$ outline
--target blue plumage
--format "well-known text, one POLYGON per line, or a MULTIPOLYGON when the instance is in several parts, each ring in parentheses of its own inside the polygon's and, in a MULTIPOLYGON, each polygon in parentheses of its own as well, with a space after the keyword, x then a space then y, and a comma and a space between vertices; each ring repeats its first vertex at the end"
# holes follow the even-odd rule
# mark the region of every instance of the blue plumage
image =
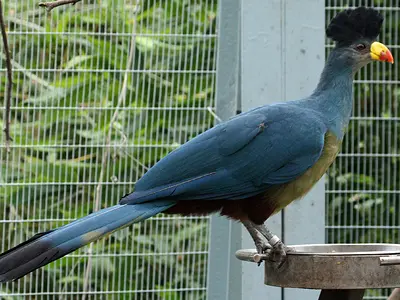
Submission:
POLYGON ((174 205, 175 202, 163 201, 137 205, 118 205, 98 211, 57 229, 43 234, 39 234, 22 244, 2 254, 0 260, 0 282, 8 281, 12 279, 16 279, 71 252, 103 236, 111 233, 128 225, 142 221, 155 215, 174 205))
POLYGON ((327 128, 317 111, 301 107, 298 103, 283 104, 261 107, 248 113, 243 114, 217 126, 196 137, 161 160, 152 168, 137 182, 134 192, 121 199, 121 204, 128 204, 141 203, 157 199, 188 200, 202 199, 207 200, 228 199, 232 200, 246 198, 265 191, 271 185, 280 184, 292 181, 316 162, 320 155, 324 146, 324 138, 327 128), (298 139, 303 136, 307 139, 298 139))
MULTIPOLYGON (((258 251, 263 251, 262 241, 258 240, 256 229, 270 241, 278 239, 259 226, 273 213, 306 194, 323 175, 335 158, 350 118, 352 106, 352 82, 355 72, 372 60, 393 61, 390 51, 383 45, 374 41, 374 36, 380 29, 380 15, 373 10, 361 8, 356 10, 347 10, 334 19, 329 28, 329 35, 338 43, 328 59, 319 83, 314 92, 307 98, 257 108, 241 114, 206 131, 170 153, 149 170, 137 183, 133 192, 123 197, 118 205, 97 212, 57 229, 40 234, 0 255, 0 282, 14 280, 103 236, 128 225, 142 221, 159 213, 202 214, 216 212, 238 220, 245 224, 255 241, 258 251), (361 16, 362 24, 353 24, 361 16), (367 24, 370 18, 372 23, 367 24)), ((282 243, 275 242, 272 246, 280 245, 279 252, 284 254, 282 243)))

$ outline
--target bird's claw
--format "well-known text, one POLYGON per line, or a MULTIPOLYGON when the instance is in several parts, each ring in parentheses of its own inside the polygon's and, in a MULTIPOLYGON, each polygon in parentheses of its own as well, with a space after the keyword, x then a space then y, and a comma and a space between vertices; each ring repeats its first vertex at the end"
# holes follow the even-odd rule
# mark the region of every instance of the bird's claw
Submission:
POLYGON ((270 251, 268 251, 268 255, 267 257, 268 261, 272 262, 278 269, 281 268, 286 261, 287 257, 287 250, 286 246, 281 242, 283 241, 278 240, 272 247, 270 251))
POLYGON ((257 258, 255 258, 255 262, 256 261, 258 266, 260 266, 263 260, 265 260, 271 263, 277 267, 278 269, 282 267, 285 262, 287 258, 287 249, 285 245, 278 239, 272 246, 269 244, 262 242, 260 242, 256 243, 257 254, 258 252, 257 258))
POLYGON ((259 256, 259 258, 257 264, 259 267, 264 259, 265 256, 266 258, 268 254, 271 250, 271 245, 262 241, 260 241, 256 243, 256 249, 259 256))

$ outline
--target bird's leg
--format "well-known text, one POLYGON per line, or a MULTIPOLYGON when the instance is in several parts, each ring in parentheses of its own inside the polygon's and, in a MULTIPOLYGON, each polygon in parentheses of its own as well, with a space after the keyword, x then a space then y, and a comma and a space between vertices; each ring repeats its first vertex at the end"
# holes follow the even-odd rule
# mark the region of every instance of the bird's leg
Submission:
POLYGON ((268 253, 268 260, 273 261, 271 262, 277 263, 278 268, 281 267, 286 260, 286 247, 280 239, 275 235, 264 225, 258 225, 250 221, 244 221, 242 222, 249 232, 255 242, 258 253, 268 253), (269 245, 267 246, 265 245, 264 240, 259 237, 260 234, 268 241, 269 245), (265 251, 270 248, 272 250, 265 251))
POLYGON ((279 237, 273 234, 264 224, 260 225, 254 224, 254 228, 260 232, 268 241, 272 248, 268 256, 268 259, 273 262, 277 264, 278 268, 281 267, 286 260, 286 247, 283 243, 279 238, 279 237))
POLYGON ((242 221, 243 225, 244 225, 251 236, 255 244, 258 254, 262 254, 266 253, 268 249, 271 249, 271 246, 267 242, 264 236, 255 228, 253 223, 249 221, 242 221))

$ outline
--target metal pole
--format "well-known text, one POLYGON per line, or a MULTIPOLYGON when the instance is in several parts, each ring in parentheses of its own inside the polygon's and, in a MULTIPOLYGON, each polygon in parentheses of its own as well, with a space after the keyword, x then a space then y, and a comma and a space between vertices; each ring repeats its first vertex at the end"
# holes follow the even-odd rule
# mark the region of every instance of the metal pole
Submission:
MULTIPOLYGON (((216 112, 219 118, 226 120, 235 115, 237 110, 239 82, 239 69, 240 13, 240 0, 220 0, 218 14, 218 49, 216 91, 216 112)), ((210 242, 208 268, 208 273, 207 296, 208 300, 241 300, 241 262, 235 258, 235 251, 241 248, 241 225, 219 216, 211 216, 210 242)))
MULTIPOLYGON (((282 67, 284 60, 281 41, 281 17, 283 10, 281 1, 261 0, 247 0, 242 2, 242 9, 241 70, 241 88, 242 110, 247 111, 252 108, 284 100, 283 86, 282 67)), ((242 263, 242 299, 253 299, 282 300, 283 293, 281 288, 268 286, 264 286, 264 270, 263 265, 258 267, 254 264, 242 263)), ((269 229, 275 234, 282 237, 282 214, 279 213, 268 220, 267 224, 269 229)), ((256 248, 250 236, 244 228, 242 231, 242 249, 256 248)))
MULTIPOLYGON (((317 83, 324 64, 324 2, 319 0, 292 1, 288 0, 247 0, 242 2, 242 47, 241 92, 243 111, 258 106, 300 98, 309 95, 315 87, 317 83)), ((325 222, 324 195, 324 185, 322 179, 305 199, 293 203, 283 212, 268 220, 267 224, 273 232, 279 236, 288 244, 317 243, 324 243, 325 222)), ((243 284, 242 289, 243 299, 265 299, 269 300, 296 299, 317 299, 319 292, 310 290, 286 289, 262 286, 263 276, 263 268, 257 268, 252 264, 243 264, 243 284)), ((247 232, 243 231, 242 248, 255 248, 248 236, 247 232)))
MULTIPOLYGON (((285 26, 283 36, 283 41, 285 49, 285 61, 283 72, 285 87, 285 100, 297 99, 310 95, 315 88, 319 80, 321 72, 324 66, 325 56, 325 8, 324 1, 316 0, 292 1, 286 0, 284 19, 285 26)), ((302 244, 325 243, 325 178, 323 177, 304 198, 291 204, 285 209, 284 224, 284 242, 288 244, 302 244)), ((305 300, 318 298, 319 291, 302 289, 284 289, 284 300, 294 299, 305 300)))

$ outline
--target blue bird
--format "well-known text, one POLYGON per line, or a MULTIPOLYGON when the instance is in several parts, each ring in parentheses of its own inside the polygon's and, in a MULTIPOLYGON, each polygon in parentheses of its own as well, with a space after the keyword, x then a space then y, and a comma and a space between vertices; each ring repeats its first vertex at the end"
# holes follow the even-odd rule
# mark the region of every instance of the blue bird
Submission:
POLYGON ((392 54, 386 46, 376 41, 384 18, 374 9, 361 7, 343 11, 332 19, 326 31, 327 36, 337 43, 328 58, 317 87, 309 97, 277 104, 258 107, 219 124, 194 138, 170 153, 153 166, 136 184, 134 192, 123 197, 117 205, 96 212, 57 229, 42 233, 0 255, 0 282, 15 280, 97 239, 131 224, 140 222, 160 213, 188 215, 204 215, 216 212, 243 223, 254 240, 258 253, 268 250, 270 257, 279 265, 285 261, 286 253, 284 244, 263 225, 270 216, 306 194, 323 175, 336 157, 351 116, 352 106, 352 83, 355 72, 374 60, 393 62, 392 54))

